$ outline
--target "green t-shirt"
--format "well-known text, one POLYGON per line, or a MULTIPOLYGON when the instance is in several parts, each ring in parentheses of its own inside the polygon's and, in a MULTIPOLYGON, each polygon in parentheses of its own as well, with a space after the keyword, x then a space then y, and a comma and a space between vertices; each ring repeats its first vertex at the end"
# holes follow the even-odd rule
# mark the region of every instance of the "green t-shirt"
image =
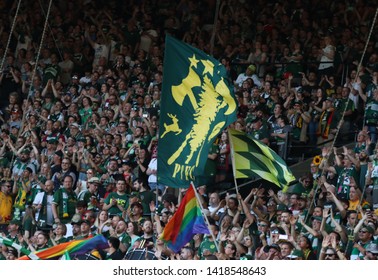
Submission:
POLYGON ((336 166, 335 168, 338 176, 337 186, 336 193, 344 198, 349 199, 350 181, 349 177, 354 177, 355 182, 359 182, 359 175, 355 167, 347 168, 341 168, 336 166))
POLYGON ((213 254, 217 252, 217 249, 215 244, 214 241, 211 241, 207 238, 209 237, 205 237, 203 241, 202 241, 198 250, 198 255, 203 261, 205 258, 205 256, 203 254, 205 250, 209 250, 211 254, 213 254))
POLYGON ((53 203, 57 205, 58 205, 58 216, 61 222, 64 223, 69 223, 74 215, 76 210, 77 198, 76 194, 73 191, 69 192, 64 192, 62 188, 56 191, 53 198, 53 203), (67 203, 67 212, 68 216, 64 218, 64 204, 67 203), (66 196, 67 194, 67 198, 65 199, 62 197, 66 196))
POLYGON ((29 232, 29 236, 33 236, 36 230, 36 225, 31 218, 27 218, 24 222, 23 224, 23 228, 24 232, 27 231, 29 232))
POLYGON ((126 209, 129 207, 129 195, 127 194, 121 194, 121 195, 116 192, 111 192, 106 198, 104 202, 104 203, 109 205, 111 201, 113 198, 116 199, 117 203, 118 204, 114 205, 108 209, 108 214, 111 215, 122 215, 122 211, 116 206, 118 205, 122 206, 125 210, 126 209))
POLYGON ((377 101, 374 99, 371 100, 367 102, 369 103, 366 104, 365 113, 365 123, 368 125, 377 125, 378 123, 378 101, 377 101))
POLYGON ((150 213, 149 203, 152 201, 156 202, 155 201, 156 199, 156 195, 151 191, 144 191, 139 193, 139 196, 142 202, 143 208, 143 214, 150 213))
POLYGON ((83 108, 79 110, 79 114, 81 117, 81 124, 83 124, 87 123, 88 119, 92 116, 93 113, 92 108, 87 109, 83 108))
POLYGON ((266 126, 261 126, 260 129, 256 130, 252 130, 250 134, 254 139, 261 141, 263 139, 268 138, 269 140, 269 134, 267 129, 266 126))

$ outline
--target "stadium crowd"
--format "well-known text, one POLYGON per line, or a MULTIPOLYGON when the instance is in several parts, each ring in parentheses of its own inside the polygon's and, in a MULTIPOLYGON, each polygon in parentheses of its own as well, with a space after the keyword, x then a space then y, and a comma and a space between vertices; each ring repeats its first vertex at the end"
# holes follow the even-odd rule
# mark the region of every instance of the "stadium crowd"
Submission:
MULTIPOLYGON (((13 21, 18 1, 0 1, 0 55, 3 59, 0 80, 1 137, 0 142, 0 237, 34 252, 71 240, 82 240, 102 233, 108 240, 109 248, 73 258, 102 259, 215 259, 376 260, 378 256, 378 151, 376 147, 378 118, 378 41, 375 18, 376 2, 367 0, 349 1, 344 0, 263 1, 221 0, 213 47, 211 41, 216 1, 167 0, 115 1, 68 0, 53 3, 46 31, 44 25, 48 2, 23 0, 17 19, 13 21), (217 186, 232 176, 230 149, 227 133, 222 133, 210 151, 203 182, 198 188, 213 235, 198 234, 177 254, 172 253, 159 238, 165 225, 175 212, 185 191, 161 186, 157 181, 157 147, 163 68, 175 65, 164 65, 164 41, 167 33, 212 55, 226 67, 238 102, 238 119, 232 126, 267 144, 285 160, 297 149, 318 149, 319 153, 297 183, 284 192, 262 187, 252 189, 246 197, 234 192, 221 193, 217 186), (344 142, 353 142, 352 146, 333 147, 329 144, 336 137, 344 142), (376 30, 369 37, 373 22, 376 30)), ((21 254, 17 247, 2 244, 0 259, 17 259, 21 254)))

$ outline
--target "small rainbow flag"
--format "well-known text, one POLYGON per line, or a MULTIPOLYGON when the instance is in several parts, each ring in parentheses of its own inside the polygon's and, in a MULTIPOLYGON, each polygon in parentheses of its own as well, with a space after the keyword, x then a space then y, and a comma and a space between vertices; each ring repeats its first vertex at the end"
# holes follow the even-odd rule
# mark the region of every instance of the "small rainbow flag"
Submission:
POLYGON ((210 233, 202 215, 201 210, 199 206, 197 201, 193 184, 191 184, 181 203, 178 209, 174 215, 167 224, 164 229, 161 239, 165 241, 170 249, 176 253, 180 251, 180 250, 186 243, 190 241, 195 234, 199 233, 208 234, 210 233))
MULTIPOLYGON (((50 248, 33 253, 40 259, 49 259, 67 254, 74 254, 78 255, 87 253, 94 249, 103 249, 108 248, 108 243, 106 238, 102 235, 96 235, 94 237, 82 240, 76 240, 59 244, 50 248)), ((21 260, 27 260, 31 258, 27 256, 24 256, 18 259, 21 260)))

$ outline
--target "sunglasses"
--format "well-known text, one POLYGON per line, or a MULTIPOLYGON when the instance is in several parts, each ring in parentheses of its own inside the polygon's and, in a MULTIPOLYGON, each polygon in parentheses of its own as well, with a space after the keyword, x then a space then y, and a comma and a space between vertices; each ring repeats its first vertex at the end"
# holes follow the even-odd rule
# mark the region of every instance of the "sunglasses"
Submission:
POLYGON ((359 233, 367 233, 369 231, 360 230, 359 233))
POLYGON ((258 226, 265 227, 267 227, 269 225, 258 223, 258 226))

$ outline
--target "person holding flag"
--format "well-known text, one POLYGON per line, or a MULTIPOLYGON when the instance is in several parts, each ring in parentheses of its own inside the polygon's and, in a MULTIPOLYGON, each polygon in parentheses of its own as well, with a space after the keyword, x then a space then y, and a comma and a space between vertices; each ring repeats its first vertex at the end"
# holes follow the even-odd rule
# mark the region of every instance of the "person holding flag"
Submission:
MULTIPOLYGON (((215 239, 214 234, 218 234, 216 228, 211 228, 211 233, 203 217, 207 217, 202 215, 200 203, 198 201, 198 195, 192 183, 191 184, 180 204, 176 212, 166 225, 160 238, 166 242, 167 247, 175 253, 177 253, 192 239, 195 234, 199 233, 211 235, 211 239, 215 239)), ((205 243, 202 247, 202 254, 204 249, 208 247, 213 249, 213 246, 205 243)), ((217 244, 213 245, 217 248, 217 244)))

